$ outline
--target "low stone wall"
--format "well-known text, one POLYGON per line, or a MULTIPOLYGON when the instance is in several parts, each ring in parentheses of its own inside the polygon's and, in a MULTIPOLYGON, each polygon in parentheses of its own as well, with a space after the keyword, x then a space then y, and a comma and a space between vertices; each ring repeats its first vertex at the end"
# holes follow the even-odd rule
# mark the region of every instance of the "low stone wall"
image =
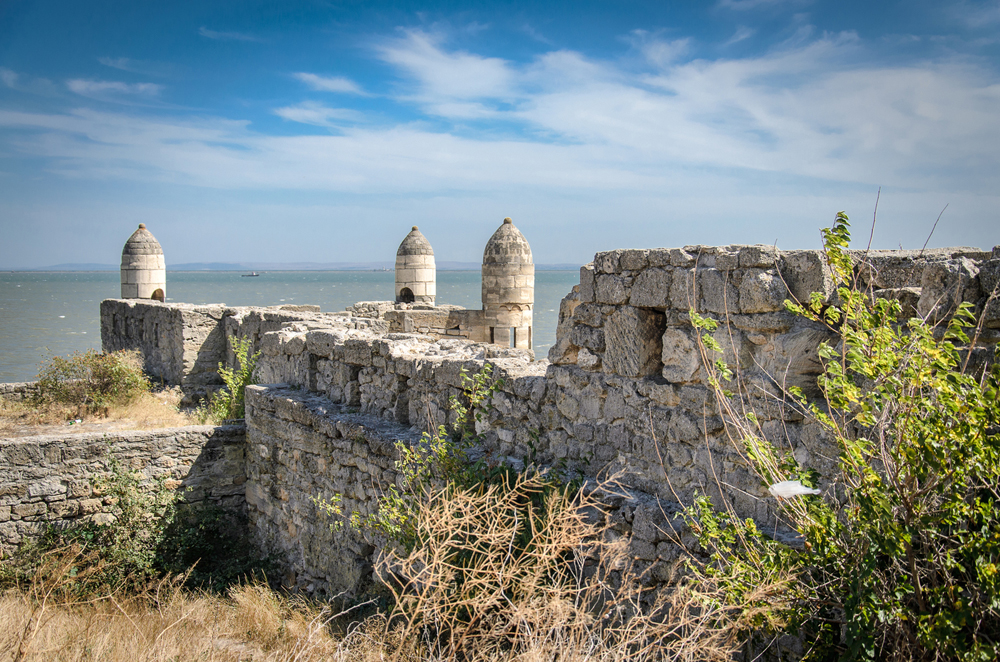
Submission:
POLYGON ((108 471, 111 459, 117 459, 126 468, 139 471, 149 480, 163 476, 175 481, 189 503, 208 503, 241 510, 245 507, 245 428, 241 426, 196 426, 160 430, 37 436, 0 440, 0 552, 6 553, 50 525, 66 525, 109 509, 108 500, 93 491, 92 479, 108 471))
POLYGON ((37 382, 13 382, 9 383, 0 383, 0 400, 5 400, 9 402, 20 402, 30 398, 38 392, 38 387, 37 382))
MULTIPOLYGON (((287 561, 289 586, 326 598, 340 593, 355 594, 362 589, 385 540, 376 535, 360 533, 341 521, 341 526, 317 508, 315 499, 328 499, 335 494, 342 495, 341 507, 347 516, 356 511, 363 517, 377 512, 379 496, 400 480, 394 465, 399 456, 396 443, 417 444, 421 437, 414 429, 375 416, 358 413, 355 407, 333 404, 325 397, 283 384, 250 386, 247 390, 247 505, 250 524, 259 546, 287 561)), ((636 568, 650 584, 668 581, 671 563, 681 551, 670 541, 680 535, 690 540, 675 516, 678 509, 674 502, 624 487, 602 497, 613 534, 629 537, 636 568)))

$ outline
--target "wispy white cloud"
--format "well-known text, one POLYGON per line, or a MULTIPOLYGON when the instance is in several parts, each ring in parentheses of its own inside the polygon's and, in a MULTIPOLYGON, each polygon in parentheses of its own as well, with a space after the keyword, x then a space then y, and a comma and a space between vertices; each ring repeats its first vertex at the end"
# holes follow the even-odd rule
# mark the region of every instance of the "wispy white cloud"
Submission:
POLYGON ((378 51, 382 60, 396 66, 416 84, 416 97, 427 96, 452 100, 495 99, 513 96, 514 72, 510 63, 500 58, 486 57, 463 51, 447 51, 442 46, 443 36, 416 30, 405 31, 403 37, 386 41, 379 46, 378 51))
POLYGON ((136 59, 125 57, 99 57, 98 62, 102 65, 123 71, 140 74, 161 76, 169 73, 170 66, 165 64, 136 59))
POLYGON ((946 13, 954 20, 966 27, 976 29, 993 27, 1000 24, 1000 0, 994 0, 983 3, 973 3, 966 0, 960 0, 942 5, 946 13))
POLYGON ((295 78, 301 81, 314 90, 320 91, 337 92, 364 95, 365 93, 355 82, 345 77, 333 76, 322 76, 312 73, 300 72, 293 74, 295 78))
POLYGON ((251 42, 262 41, 257 37, 250 34, 233 31, 219 31, 211 30, 202 25, 199 29, 199 34, 204 37, 215 40, 228 41, 244 41, 251 42))
POLYGON ((642 29, 635 29, 630 35, 633 45, 640 50, 647 61, 658 67, 665 67, 674 63, 688 53, 692 41, 688 38, 669 40, 663 39, 642 29))
POLYGON ((365 120, 363 114, 350 109, 336 108, 331 108, 315 102, 307 101, 296 105, 275 109, 275 114, 290 121, 318 126, 331 127, 343 122, 357 122, 365 120))
POLYGON ((17 73, 7 68, 0 67, 0 82, 10 88, 16 88, 19 77, 17 73))
POLYGON ((124 98, 130 98, 141 97, 149 99, 159 96, 163 88, 162 85, 151 83, 128 83, 117 81, 111 81, 80 79, 71 79, 66 82, 67 88, 71 91, 82 96, 100 100, 120 100, 124 98))
POLYGON ((744 26, 739 26, 731 38, 724 43, 724 46, 730 46, 750 38, 757 33, 755 29, 744 26))
MULTIPOLYGON (((633 64, 593 59, 572 50, 549 51, 526 66, 447 48, 442 39, 410 31, 401 38, 380 44, 378 56, 398 66, 404 77, 396 101, 457 122, 454 129, 429 129, 424 123, 368 124, 354 111, 308 102, 284 106, 273 112, 289 121, 338 129, 336 135, 271 136, 252 131, 247 123, 205 118, 186 120, 86 111, 60 114, 0 113, 0 126, 17 127, 9 148, 51 159, 51 168, 67 176, 167 181, 212 188, 305 189, 394 195, 513 189, 574 196, 582 192, 659 197, 712 187, 733 195, 762 195, 781 188, 884 185, 929 191, 964 190, 987 196, 1000 187, 1000 81, 995 73, 971 63, 921 62, 906 66, 882 66, 869 62, 855 34, 831 35, 746 58, 688 59, 679 56, 637 73, 633 64), (461 123, 468 118, 493 118, 512 128, 502 136, 470 133, 461 123)), ((157 94, 120 83, 83 81, 90 92, 157 94)))

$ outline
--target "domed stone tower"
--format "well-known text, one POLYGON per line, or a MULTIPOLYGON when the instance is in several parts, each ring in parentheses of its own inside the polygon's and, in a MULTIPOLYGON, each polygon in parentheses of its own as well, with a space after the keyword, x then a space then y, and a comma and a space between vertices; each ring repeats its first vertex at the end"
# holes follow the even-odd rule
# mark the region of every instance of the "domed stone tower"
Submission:
POLYGON ((482 298, 485 323, 489 328, 489 341, 499 345, 528 349, 532 347, 533 306, 534 300, 534 267, 530 246, 525 238, 508 217, 488 241, 484 253, 482 272, 482 298))
POLYGON ((432 248, 428 241, 419 231, 417 226, 413 226, 410 232, 401 243, 397 252, 395 266, 395 303, 416 303, 434 305, 436 294, 436 266, 432 248))
POLYGON ((163 302, 165 298, 165 287, 166 283, 164 254, 160 245, 155 238, 146 228, 145 224, 140 223, 137 230, 130 237, 123 248, 121 266, 121 299, 153 299, 163 302))

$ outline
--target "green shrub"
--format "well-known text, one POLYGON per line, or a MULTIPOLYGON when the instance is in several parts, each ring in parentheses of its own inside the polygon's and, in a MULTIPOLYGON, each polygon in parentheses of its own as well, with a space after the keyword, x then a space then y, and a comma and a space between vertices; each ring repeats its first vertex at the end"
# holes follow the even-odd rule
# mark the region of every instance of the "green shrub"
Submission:
POLYGON ((111 505, 106 515, 72 524, 48 527, 38 539, 23 544, 14 556, 0 563, 0 586, 32 581, 37 569, 44 566, 52 555, 61 559, 69 549, 73 560, 66 568, 67 576, 59 582, 63 589, 78 597, 96 596, 111 589, 139 593, 167 575, 184 575, 188 585, 223 592, 229 585, 258 574, 264 575, 275 567, 272 558, 262 558, 248 539, 246 517, 215 506, 195 508, 182 504, 180 492, 168 485, 167 478, 162 476, 145 485, 141 472, 127 470, 119 461, 111 460, 108 473, 93 479, 93 488, 111 505))
POLYGON ((75 353, 68 357, 54 357, 43 366, 38 376, 38 391, 35 397, 36 404, 60 404, 84 408, 93 413, 110 407, 129 404, 150 390, 150 382, 143 372, 143 359, 139 350, 125 350, 108 354, 89 350, 83 353, 75 353))
MULTIPOLYGON (((765 485, 798 478, 805 486, 831 485, 821 496, 805 495, 779 501, 780 518, 803 536, 801 549, 771 541, 753 522, 716 510, 701 496, 687 513, 710 557, 707 564, 691 563, 694 574, 726 587, 729 600, 737 604, 762 576, 784 573, 794 579, 781 595, 762 596, 756 605, 763 608, 756 624, 761 632, 791 630, 806 635, 808 657, 821 659, 996 660, 1000 654, 1000 360, 980 375, 967 370, 967 355, 978 332, 970 304, 961 304, 951 319, 937 328, 918 318, 899 323, 900 303, 875 297, 856 286, 853 261, 847 250, 850 238, 848 219, 842 212, 833 227, 824 231, 825 253, 837 285, 838 301, 830 305, 817 293, 807 302, 785 302, 790 311, 834 330, 837 339, 819 346, 821 401, 809 401, 799 389, 788 389, 789 403, 819 424, 839 450, 838 473, 822 477, 767 439, 755 414, 727 389, 726 368, 705 360, 730 434, 765 485)), ((692 323, 703 331, 712 332, 716 324, 691 312, 692 323)), ((717 351, 705 332, 703 348, 717 351)))
POLYGON ((238 367, 235 369, 229 368, 220 362, 218 371, 226 386, 211 394, 196 410, 195 415, 202 423, 209 422, 220 424, 226 420, 241 419, 245 416, 245 387, 253 382, 253 374, 260 356, 260 351, 250 355, 251 339, 232 336, 229 342, 235 356, 238 367))

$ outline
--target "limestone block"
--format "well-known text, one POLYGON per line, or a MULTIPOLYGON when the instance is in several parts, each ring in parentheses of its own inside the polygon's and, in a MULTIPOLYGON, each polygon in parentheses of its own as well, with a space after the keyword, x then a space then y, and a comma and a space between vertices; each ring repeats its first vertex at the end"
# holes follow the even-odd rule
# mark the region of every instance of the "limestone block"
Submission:
POLYGON ((569 338, 564 334, 561 335, 557 334, 557 340, 550 348, 547 357, 551 364, 573 364, 577 362, 578 357, 579 347, 571 342, 569 338))
POLYGON ((582 303, 575 309, 573 322, 590 326, 597 327, 603 326, 605 315, 613 312, 614 308, 592 303, 582 303))
POLYGON ((739 295, 729 272, 711 268, 697 270, 697 276, 699 280, 701 299, 701 310, 722 314, 739 312, 739 295))
POLYGON ((605 351, 605 332, 603 328, 597 328, 584 325, 575 325, 572 329, 570 336, 570 342, 579 347, 585 347, 594 352, 601 353, 605 351))
POLYGON ((739 253, 738 248, 721 249, 716 253, 715 260, 715 268, 724 271, 731 271, 739 267, 739 253))
POLYGON ((979 269, 975 262, 966 257, 944 262, 928 264, 924 269, 921 278, 921 294, 917 309, 919 315, 931 321, 939 321, 952 315, 962 301, 975 301, 979 299, 979 288, 978 279, 979 269))
POLYGON ((649 265, 648 258, 649 251, 644 249, 629 249, 621 252, 620 259, 620 263, 621 269, 633 271, 644 269, 649 265))
POLYGON ((352 338, 345 341, 345 352, 344 359, 346 363, 361 366, 370 366, 372 361, 372 348, 370 344, 362 339, 356 339, 352 338))
POLYGON ((683 383, 691 381, 701 365, 701 358, 695 342, 690 332, 678 327, 668 327, 662 335, 662 350, 661 357, 663 378, 673 383, 683 383))
POLYGON ((685 249, 681 248, 676 248, 672 249, 669 249, 670 265, 674 267, 689 268, 694 267, 696 263, 696 256, 685 249))
POLYGON ((636 277, 631 290, 630 303, 635 306, 665 308, 670 306, 671 270, 656 268, 648 268, 636 277))
POLYGON ((792 330, 788 333, 774 336, 771 342, 754 349, 754 360, 761 369, 779 384, 785 387, 794 386, 801 388, 810 397, 820 395, 816 383, 816 378, 822 371, 822 366, 817 355, 817 349, 821 341, 832 339, 832 333, 823 329, 806 327, 792 330))
POLYGON ((629 297, 629 293, 626 287, 624 278, 620 276, 608 274, 601 274, 596 276, 596 300, 601 303, 610 304, 623 304, 627 302, 629 297))
POLYGON ((696 308, 701 288, 700 280, 696 280, 694 269, 674 269, 671 276, 670 293, 669 299, 673 308, 685 311, 696 308))
POLYGON ((610 251, 597 253, 594 260, 595 272, 598 274, 613 274, 620 273, 621 269, 620 264, 620 260, 621 250, 610 251))
POLYGON ((775 246, 761 245, 753 245, 751 246, 744 246, 739 249, 739 266, 742 268, 756 268, 771 269, 776 268, 779 252, 775 246))
POLYGON ((630 306, 623 306, 608 317, 605 323, 604 329, 606 349, 603 359, 604 372, 629 377, 643 377, 658 373, 661 366, 662 336, 665 325, 665 318, 662 313, 630 306))
POLYGON ((582 369, 590 371, 600 371, 602 366, 600 356, 589 351, 587 348, 583 347, 584 348, 579 348, 577 357, 575 362, 582 369))
POLYGON ((821 251, 804 251, 788 251, 783 253, 780 261, 779 270, 793 297, 800 302, 807 302, 813 292, 819 292, 825 301, 830 299, 835 293, 835 289, 832 274, 821 251))
POLYGON ((593 262, 580 267, 580 276, 579 297, 581 302, 591 302, 595 300, 595 270, 593 262))
POLYGON ((743 276, 739 288, 739 310, 743 313, 762 313, 779 311, 784 308, 783 302, 789 297, 788 291, 782 280, 774 270, 748 269, 743 272, 743 276))
POLYGON ((994 249, 994 254, 999 256, 980 264, 980 284, 984 300, 988 300, 991 296, 994 297, 985 304, 984 317, 984 323, 987 328, 1000 328, 1000 254, 1000 245, 994 249))

